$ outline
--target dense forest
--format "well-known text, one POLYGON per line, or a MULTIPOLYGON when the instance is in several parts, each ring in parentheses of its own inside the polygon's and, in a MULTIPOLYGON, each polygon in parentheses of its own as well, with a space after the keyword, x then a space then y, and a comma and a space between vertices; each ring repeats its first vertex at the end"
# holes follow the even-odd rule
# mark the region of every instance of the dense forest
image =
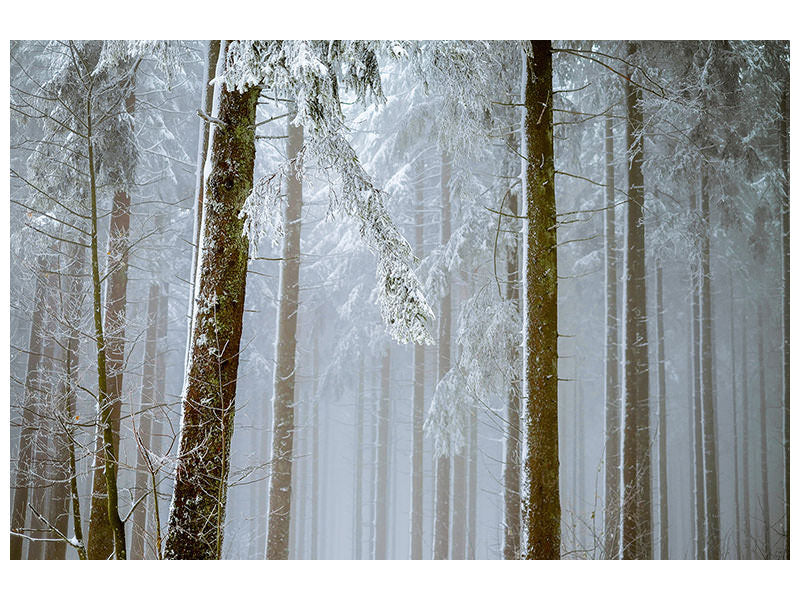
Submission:
POLYGON ((789 43, 780 41, 241 41, 38 41, 10 42, 10 559, 789 559, 789 43))

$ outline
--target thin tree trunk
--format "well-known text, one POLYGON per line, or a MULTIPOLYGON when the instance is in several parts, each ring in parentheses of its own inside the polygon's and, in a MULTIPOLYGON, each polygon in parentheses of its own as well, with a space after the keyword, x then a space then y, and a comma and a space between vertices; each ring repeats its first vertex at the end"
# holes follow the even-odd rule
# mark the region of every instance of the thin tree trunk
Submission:
POLYGON ((470 441, 469 470, 469 504, 467 554, 467 559, 472 560, 476 560, 477 524, 477 473, 478 451, 478 422, 477 407, 473 406, 470 416, 470 433, 469 437, 470 441))
MULTIPOLYGON (((137 446, 138 450, 136 468, 134 502, 141 497, 150 495, 150 475, 144 453, 150 451, 153 414, 152 414, 155 397, 155 367, 157 346, 158 312, 160 286, 155 279, 150 285, 147 308, 148 324, 146 332, 140 401, 137 431, 138 435, 137 446)), ((149 536, 146 528, 148 501, 143 499, 135 509, 133 515, 133 528, 131 534, 130 558, 134 560, 144 560, 145 541, 149 536)))
POLYGON ((378 416, 377 457, 376 496, 375 534, 375 545, 374 560, 385 560, 387 556, 388 510, 388 484, 389 452, 390 372, 390 350, 387 345, 382 358, 381 381, 381 395, 378 416))
POLYGON ((248 241, 243 232, 243 220, 239 215, 253 184, 255 111, 260 88, 250 87, 243 91, 231 90, 224 83, 221 88, 218 119, 226 125, 214 125, 210 145, 210 171, 207 179, 202 221, 198 284, 195 290, 195 319, 191 354, 182 402, 182 422, 175 485, 171 506, 165 556, 171 559, 220 559, 221 553, 233 420, 248 254, 248 241))
POLYGON ((743 500, 744 522, 744 558, 748 560, 752 559, 751 509, 750 504, 750 454, 749 443, 750 437, 749 428, 751 420, 751 413, 749 403, 749 389, 747 355, 747 311, 744 310, 742 316, 741 341, 742 405, 743 423, 742 442, 743 464, 743 500))
POLYGON ((740 445, 738 419, 736 376, 735 321, 734 289, 733 278, 733 273, 731 270, 730 275, 730 334, 732 409, 733 416, 734 486, 735 522, 736 538, 736 557, 739 561, 742 557, 741 532, 741 518, 739 498, 740 491, 739 466, 739 451, 740 445))
POLYGON ((760 429, 761 485, 761 505, 764 528, 763 540, 764 544, 764 558, 771 559, 771 523, 769 501, 768 463, 767 440, 767 404, 764 372, 766 367, 764 351, 764 328, 763 305, 759 304, 758 311, 758 353, 759 367, 760 429))
POLYGON ((687 399, 688 403, 687 410, 688 420, 686 432, 689 437, 688 451, 689 475, 687 490, 687 497, 689 504, 687 513, 690 524, 690 546, 689 557, 695 559, 699 558, 696 540, 697 532, 697 519, 695 514, 696 500, 693 490, 695 482, 694 440, 693 436, 695 420, 694 415, 694 388, 693 365, 693 336, 692 301, 690 301, 687 322, 688 326, 687 335, 688 342, 686 355, 687 359, 686 371, 687 389, 687 399))
POLYGON ((302 198, 302 182, 298 180, 295 163, 303 144, 303 130, 290 124, 288 133, 287 154, 290 164, 289 174, 287 178, 287 202, 285 212, 285 229, 280 280, 280 301, 278 313, 273 405, 273 443, 271 465, 267 551, 267 560, 284 560, 289 558, 290 525, 292 490, 295 384, 297 314, 299 309, 299 283, 302 198))
POLYGON ((524 464, 524 471, 528 494, 523 500, 523 510, 527 527, 526 559, 559 559, 561 554, 558 417, 558 366, 557 255, 555 177, 553 146, 553 117, 552 54, 550 40, 532 42, 531 54, 525 56, 524 119, 524 204, 527 211, 525 261, 525 294, 524 323, 526 403, 524 413, 527 448, 524 464))
POLYGON ((358 389, 357 404, 355 417, 356 429, 355 461, 354 502, 354 560, 361 560, 363 540, 362 529, 363 518, 362 514, 363 500, 363 457, 364 435, 364 358, 363 354, 359 357, 358 389))
MULTIPOLYGON (((650 559, 652 554, 651 509, 650 495, 649 374, 645 268, 644 200, 642 116, 639 104, 641 94, 639 87, 627 80, 625 86, 628 121, 626 129, 626 146, 628 150, 628 203, 626 236, 625 315, 625 426, 623 446, 623 542, 622 555, 624 559, 650 559)), ((636 52, 635 43, 629 43, 628 54, 636 52)))
MULTIPOLYGON (((413 392, 411 478, 411 511, 410 556, 411 560, 421 560, 423 543, 423 436, 425 389, 425 345, 415 343, 413 353, 413 392)), ((420 159, 416 163, 417 177, 415 188, 415 253, 421 258, 424 254, 424 194, 423 190, 424 162, 420 159)))
POLYGON ((661 261, 656 259, 656 310, 657 344, 658 382, 659 397, 658 414, 659 422, 658 426, 659 446, 658 454, 659 460, 659 513, 660 535, 660 560, 669 560, 669 525, 667 465, 668 459, 666 400, 666 383, 664 337, 663 279, 661 261))
POLYGON ((790 118, 789 83, 787 79, 784 85, 781 101, 781 114, 782 112, 780 139, 781 153, 781 168, 783 173, 782 190, 781 221, 782 253, 783 283, 782 338, 783 362, 782 366, 783 384, 782 388, 783 420, 784 486, 785 534, 784 545, 785 559, 790 560, 790 411, 790 219, 789 214, 790 192, 790 173, 789 134, 790 118))
POLYGON ((44 257, 39 257, 36 274, 36 286, 34 296, 34 306, 29 337, 26 378, 21 407, 22 424, 17 455, 16 470, 14 477, 12 510, 11 515, 10 560, 20 560, 22 555, 23 538, 15 533, 21 533, 25 526, 29 496, 30 474, 37 423, 38 379, 42 353, 43 328, 45 311, 45 296, 49 291, 45 285, 48 264, 44 257))
POLYGON ((312 364, 313 370, 313 380, 312 387, 313 391, 312 444, 312 474, 311 497, 311 553, 310 558, 315 561, 318 557, 318 548, 320 533, 319 523, 320 509, 319 503, 320 499, 320 456, 319 433, 319 399, 317 391, 319 373, 318 362, 318 336, 314 336, 312 364))
POLYGON ((711 296, 710 249, 710 221, 708 179, 703 171, 701 177, 701 217, 702 221, 701 250, 701 278, 700 297, 702 356, 702 389, 705 479, 707 507, 706 511, 708 527, 707 534, 707 559, 718 560, 720 556, 720 527, 718 477, 718 462, 716 446, 717 439, 713 379, 712 301, 711 296))
POLYGON ((605 475, 604 524, 605 531, 604 546, 606 559, 614 560, 619 558, 620 474, 620 413, 618 332, 617 271, 618 254, 615 227, 615 197, 614 140, 611 116, 605 118, 605 159, 606 177, 605 198, 605 276, 606 298, 605 413, 605 450, 606 456, 605 475))
MULTIPOLYGON (((434 528, 434 547, 433 554, 435 560, 446 560, 449 556, 450 518, 450 457, 448 451, 436 459, 436 504, 434 528)), ((437 381, 441 381, 450 369, 451 349, 451 300, 449 274, 446 277, 440 312, 438 350, 437 381)), ((445 153, 441 155, 441 210, 440 243, 443 248, 448 242, 451 234, 450 209, 451 158, 445 153)))
MULTIPOLYGON (((700 334, 699 269, 697 264, 692 264, 691 269, 692 327, 693 387, 694 419, 695 498, 696 504, 695 510, 696 520, 696 559, 706 559, 706 530, 705 473, 703 448, 701 386, 700 349, 700 334)), ((696 195, 693 190, 690 194, 690 209, 693 222, 697 220, 697 204, 696 195)))

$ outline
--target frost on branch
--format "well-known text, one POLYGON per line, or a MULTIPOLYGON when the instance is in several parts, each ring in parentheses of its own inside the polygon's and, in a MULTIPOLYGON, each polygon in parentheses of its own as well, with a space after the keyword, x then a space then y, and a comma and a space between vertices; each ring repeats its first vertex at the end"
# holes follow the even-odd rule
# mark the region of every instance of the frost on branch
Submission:
MULTIPOLYGON (((424 324, 434 315, 424 296, 421 284, 411 268, 414 258, 410 246, 393 223, 386 208, 385 194, 375 186, 361 164, 356 152, 345 138, 345 128, 340 99, 340 86, 354 94, 358 101, 383 101, 377 58, 381 45, 377 42, 345 41, 235 41, 229 45, 224 79, 227 85, 240 89, 255 85, 263 86, 277 97, 293 98, 296 114, 293 124, 304 128, 305 138, 304 157, 313 159, 328 175, 331 185, 330 216, 349 216, 357 221, 362 239, 377 257, 376 276, 381 315, 391 336, 399 342, 434 343, 424 324)), ((261 181, 248 199, 243 212, 248 222, 246 228, 254 240, 269 234, 274 240, 281 230, 277 205, 283 175, 279 172, 261 181)))

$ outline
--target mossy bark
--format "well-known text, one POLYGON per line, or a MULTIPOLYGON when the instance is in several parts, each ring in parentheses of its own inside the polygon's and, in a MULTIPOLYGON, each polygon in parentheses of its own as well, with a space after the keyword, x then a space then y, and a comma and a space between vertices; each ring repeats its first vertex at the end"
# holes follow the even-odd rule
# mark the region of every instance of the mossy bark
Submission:
POLYGON ((176 478, 169 518, 169 527, 165 548, 165 559, 220 559, 221 553, 233 421, 249 244, 243 233, 243 219, 238 216, 252 188, 255 152, 254 125, 259 89, 254 87, 239 92, 222 84, 218 117, 225 125, 215 125, 210 149, 211 171, 207 179, 203 211, 199 269, 199 285, 195 292, 195 317, 191 351, 182 403, 182 423, 177 461, 176 478))
MULTIPOLYGON (((274 378, 273 409, 273 439, 268 511, 269 517, 266 556, 268 560, 284 560, 289 559, 292 507, 292 478, 294 462, 293 450, 295 427, 295 386, 297 317, 299 309, 299 284, 302 200, 302 183, 292 162, 287 176, 287 202, 285 210, 285 234, 283 240, 283 254, 280 272, 280 297, 277 318, 276 363, 274 378)), ((287 148, 288 159, 295 162, 303 145, 303 129, 289 125, 287 148)))
POLYGON ((558 367, 557 254, 555 178, 553 147, 553 126, 552 53, 550 40, 532 42, 531 52, 525 56, 524 101, 524 202, 527 213, 527 229, 524 266, 526 287, 524 310, 525 319, 524 336, 525 349, 524 372, 527 394, 523 416, 528 448, 524 460, 524 472, 528 492, 523 498, 523 512, 527 530, 527 542, 523 552, 526 559, 560 559, 561 534, 560 527, 561 515, 559 479, 558 400, 558 367))

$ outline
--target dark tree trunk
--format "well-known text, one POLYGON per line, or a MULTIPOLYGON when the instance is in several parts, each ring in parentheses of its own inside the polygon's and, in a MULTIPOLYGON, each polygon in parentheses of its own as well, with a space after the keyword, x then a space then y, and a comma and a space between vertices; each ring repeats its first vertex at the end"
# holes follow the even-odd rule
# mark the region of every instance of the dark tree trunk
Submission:
POLYGON ((558 366, 557 255, 555 177, 553 146, 553 117, 552 54, 550 40, 531 42, 531 53, 525 57, 524 111, 524 203, 527 214, 527 232, 524 264, 526 285, 524 342, 526 347, 524 373, 527 394, 523 419, 527 442, 524 471, 528 494, 523 499, 523 511, 527 528, 527 543, 524 553, 526 559, 560 559, 561 551, 558 430, 558 366))
POLYGON ((742 442, 743 464, 743 502, 744 522, 743 526, 744 542, 744 558, 748 560, 752 559, 752 541, 750 495, 750 450, 749 446, 750 436, 749 429, 752 415, 749 404, 749 389, 747 355, 747 312, 745 308, 742 315, 741 343, 742 405, 743 423, 742 442))
POLYGON ((267 550, 267 560, 284 560, 289 558, 290 524, 291 511, 294 430, 295 374, 297 318, 299 307, 299 284, 302 200, 302 182, 298 180, 295 164, 303 144, 303 130, 289 124, 287 154, 290 164, 289 174, 287 178, 287 202, 285 212, 285 229, 280 279, 280 300, 278 313, 273 405, 273 442, 271 464, 267 550))
POLYGON ((605 474, 604 525, 605 529, 604 548, 606 558, 614 560, 619 558, 620 474, 620 408, 618 335, 617 268, 618 254, 615 227, 615 197, 614 140, 611 116, 605 118, 605 167, 606 171, 605 204, 605 276, 606 298, 605 413, 605 451, 606 455, 605 474))
POLYGON ((720 556, 720 526, 718 480, 718 462, 716 446, 717 439, 713 379, 712 301, 711 295, 710 248, 710 220, 708 179, 704 171, 701 175, 701 217, 702 221, 701 250, 701 280, 700 297, 702 356, 702 390, 705 479, 707 507, 707 559, 718 560, 720 556))
POLYGON ((175 485, 171 507, 165 557, 172 559, 220 559, 221 551, 235 398, 248 254, 248 241, 243 232, 243 220, 239 215, 253 184, 255 115, 259 89, 252 87, 239 92, 222 84, 218 117, 225 125, 214 125, 210 153, 210 172, 206 184, 198 275, 199 285, 195 291, 195 318, 191 352, 182 404, 182 421, 175 485))
MULTIPOLYGON (((648 352, 645 267, 644 199, 642 117, 639 105, 641 91, 631 80, 626 80, 625 89, 628 120, 626 130, 626 146, 628 150, 628 203, 626 236, 625 313, 625 426, 623 448, 623 542, 622 555, 624 559, 650 559, 652 555, 650 484, 649 369, 648 352)), ((628 50, 629 56, 636 51, 636 45, 630 42, 628 50)))
POLYGON ((759 304, 758 311, 758 341, 759 381, 760 415, 759 421, 760 425, 761 488, 761 506, 764 530, 763 535, 764 550, 762 558, 771 559, 772 555, 771 548, 771 523, 769 499, 768 461, 767 442, 767 404, 764 372, 766 367, 764 348, 764 328, 763 305, 759 304))

